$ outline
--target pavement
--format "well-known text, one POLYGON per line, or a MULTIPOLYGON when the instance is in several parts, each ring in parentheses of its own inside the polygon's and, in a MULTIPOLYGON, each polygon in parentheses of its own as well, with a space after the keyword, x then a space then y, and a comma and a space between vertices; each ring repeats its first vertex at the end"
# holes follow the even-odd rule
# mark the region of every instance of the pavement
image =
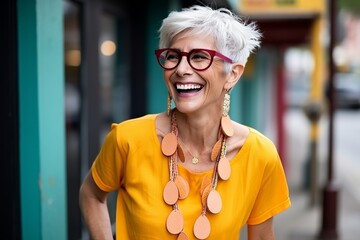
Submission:
MULTIPOLYGON (((290 110, 286 115, 285 122, 287 149, 285 169, 289 187, 292 204, 291 208, 277 215, 274 219, 274 226, 277 240, 316 240, 320 239, 325 240, 331 239, 342 240, 360 240, 360 166, 348 159, 339 159, 345 156, 333 156, 335 173, 333 178, 338 187, 335 209, 329 209, 338 217, 332 218, 336 223, 336 227, 331 229, 337 233, 337 238, 319 238, 320 232, 329 228, 322 224, 322 220, 323 216, 330 216, 328 210, 324 210, 322 204, 323 193, 324 187, 328 181, 326 176, 327 172, 328 155, 327 144, 328 140, 326 133, 321 135, 317 146, 318 175, 315 196, 304 181, 306 175, 305 166, 309 158, 309 134, 310 130, 308 121, 302 112, 294 110, 290 110)), ((320 123, 322 127, 321 131, 327 131, 328 120, 324 117, 320 123)))

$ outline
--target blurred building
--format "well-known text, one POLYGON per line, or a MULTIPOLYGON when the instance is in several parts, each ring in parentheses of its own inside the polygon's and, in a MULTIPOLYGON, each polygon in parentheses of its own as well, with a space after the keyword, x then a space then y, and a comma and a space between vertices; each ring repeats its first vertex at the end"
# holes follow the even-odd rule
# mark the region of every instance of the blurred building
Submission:
MULTIPOLYGON (((2 34, 5 48, 1 66, 5 85, 1 92, 5 123, 2 128, 5 133, 3 181, 5 187, 3 196, 6 224, 1 235, 6 239, 82 239, 85 235, 78 205, 78 192, 82 179, 92 163, 109 128, 111 123, 153 112, 166 110, 166 91, 162 78, 162 72, 157 63, 153 52, 158 46, 158 29, 162 20, 171 10, 189 6, 199 2, 188 0, 149 0, 135 6, 128 1, 102 0, 6 0, 0 22, 4 25, 2 34)), ((249 61, 243 79, 233 91, 231 113, 234 119, 259 129, 274 139, 282 156, 284 143, 282 119, 285 108, 284 93, 285 89, 284 58, 287 49, 294 46, 306 46, 313 50, 315 62, 312 78, 312 99, 321 98, 319 88, 323 77, 321 68, 323 55, 321 38, 323 29, 324 1, 286 0, 256 0, 224 1, 201 1, 217 7, 229 7, 249 20, 256 21, 264 35, 263 46, 249 61)), ((113 198, 108 205, 113 210, 113 198)))
POLYGON ((295 103, 303 108, 309 102, 321 102, 323 97, 324 65, 325 60, 326 38, 326 1, 288 0, 241 0, 239 7, 239 11, 253 21, 257 22, 263 34, 263 46, 261 51, 256 55, 257 59, 255 75, 252 78, 252 82, 258 82, 256 92, 250 93, 258 104, 258 114, 251 114, 255 119, 252 121, 262 121, 259 127, 262 127, 267 135, 271 136, 276 143, 280 154, 286 168, 286 159, 284 125, 283 121, 286 108, 292 104, 287 101, 295 100, 295 96, 287 97, 287 93, 290 91, 292 86, 303 86, 305 81, 306 90, 304 89, 301 102, 295 103), (306 58, 299 56, 295 58, 289 57, 295 48, 297 52, 308 53, 306 58), (297 74, 294 73, 288 65, 292 65, 294 69, 297 69, 297 74), (258 90, 263 88, 263 92, 258 90))

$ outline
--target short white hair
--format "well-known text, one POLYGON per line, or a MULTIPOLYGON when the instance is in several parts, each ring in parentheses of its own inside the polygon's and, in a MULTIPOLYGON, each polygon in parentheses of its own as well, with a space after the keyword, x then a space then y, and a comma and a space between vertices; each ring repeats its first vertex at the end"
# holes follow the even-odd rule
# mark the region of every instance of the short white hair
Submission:
POLYGON ((186 36, 209 36, 214 38, 217 49, 226 56, 232 59, 234 63, 241 63, 244 67, 249 56, 256 48, 260 47, 260 42, 261 34, 258 30, 256 24, 252 22, 248 24, 230 10, 225 8, 213 9, 207 6, 195 5, 191 7, 182 9, 181 11, 172 11, 163 21, 159 31, 160 35, 159 48, 166 48, 170 46, 174 38, 180 33, 185 33, 186 36))

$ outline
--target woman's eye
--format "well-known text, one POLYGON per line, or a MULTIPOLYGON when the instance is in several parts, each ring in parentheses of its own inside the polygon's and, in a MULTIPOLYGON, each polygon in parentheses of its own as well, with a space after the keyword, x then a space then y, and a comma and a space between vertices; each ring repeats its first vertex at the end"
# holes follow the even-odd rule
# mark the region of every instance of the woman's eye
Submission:
POLYGON ((178 59, 178 55, 176 54, 168 54, 166 58, 168 60, 177 60, 178 59))
POLYGON ((206 60, 209 59, 207 55, 203 54, 194 54, 193 56, 192 54, 191 60, 198 61, 206 60))

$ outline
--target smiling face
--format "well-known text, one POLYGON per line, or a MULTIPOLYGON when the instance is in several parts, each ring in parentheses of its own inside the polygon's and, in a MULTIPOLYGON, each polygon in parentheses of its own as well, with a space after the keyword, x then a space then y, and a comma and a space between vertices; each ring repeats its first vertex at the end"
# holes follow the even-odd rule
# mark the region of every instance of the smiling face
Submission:
MULTIPOLYGON (((223 99, 226 89, 231 89, 241 75, 236 76, 233 71, 226 73, 224 69, 224 61, 215 55, 215 57, 210 67, 203 71, 194 70, 187 61, 185 56, 183 56, 178 66, 172 70, 164 70, 164 76, 165 82, 178 110, 184 113, 190 113, 202 110, 209 112, 211 114, 218 114, 222 112, 223 99)), ((183 52, 188 52, 193 49, 200 48, 213 50, 217 51, 214 39, 204 36, 188 36, 181 32, 173 41, 169 47, 177 49, 183 52)))

